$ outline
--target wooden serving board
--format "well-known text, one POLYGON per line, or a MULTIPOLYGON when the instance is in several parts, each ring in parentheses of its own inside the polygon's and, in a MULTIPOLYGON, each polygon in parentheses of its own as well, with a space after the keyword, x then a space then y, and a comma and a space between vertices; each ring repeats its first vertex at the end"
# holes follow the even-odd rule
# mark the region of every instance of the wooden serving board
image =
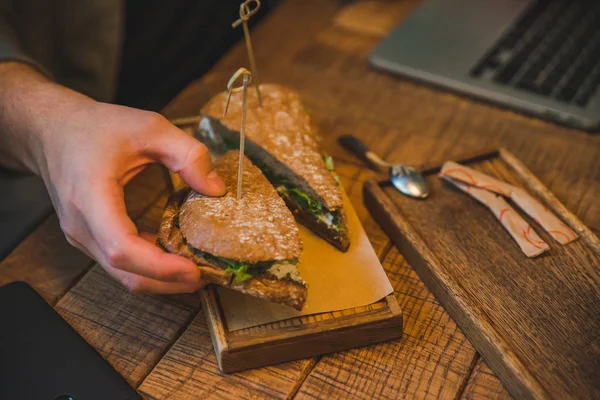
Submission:
POLYGON ((371 305, 340 311, 304 316, 233 331, 229 331, 220 305, 218 293, 215 287, 210 287, 202 292, 203 307, 210 332, 219 368, 226 373, 320 355, 372 344, 400 337, 402 333, 402 312, 393 294, 371 305))
POLYGON ((527 258, 489 210, 475 200, 437 177, 440 166, 423 169, 433 194, 426 200, 414 200, 401 195, 389 183, 367 182, 363 188, 367 207, 429 288, 436 296, 510 392, 517 398, 600 398, 600 240, 563 206, 521 162, 504 149, 456 161, 523 188, 539 199, 580 235, 580 239, 566 246, 560 245, 527 216, 523 216, 550 246, 550 251, 534 259, 527 258))
MULTIPOLYGON (((403 322, 402 311, 394 295, 389 295, 377 302, 365 306, 337 311, 300 316, 241 329, 229 329, 218 289, 213 284, 201 291, 203 307, 219 367, 222 371, 227 373, 279 363, 368 345, 397 338, 402 336, 403 322)), ((199 116, 170 121, 189 134, 196 137, 196 128, 200 119, 199 116)), ((165 170, 165 179, 171 188, 180 187, 182 181, 178 175, 165 170)), ((362 231, 368 245, 366 234, 362 231)))

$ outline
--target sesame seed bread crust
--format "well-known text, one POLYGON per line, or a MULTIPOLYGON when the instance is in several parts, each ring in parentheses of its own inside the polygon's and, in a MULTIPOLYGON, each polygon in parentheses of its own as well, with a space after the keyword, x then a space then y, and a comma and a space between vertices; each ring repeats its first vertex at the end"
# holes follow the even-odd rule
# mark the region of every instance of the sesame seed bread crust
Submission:
POLYGON ((304 286, 287 281, 268 278, 266 277, 251 279, 240 284, 232 282, 230 288, 252 296, 265 299, 274 302, 286 305, 294 308, 300 311, 305 303, 307 295, 307 290, 304 286))
MULTIPOLYGON (((322 158, 319 147, 312 133, 310 119, 302 104, 298 93, 288 88, 273 84, 260 84, 263 106, 258 108, 258 100, 254 89, 247 92, 248 106, 246 122, 246 136, 250 145, 248 149, 258 147, 279 163, 275 163, 262 153, 261 160, 268 161, 273 170, 288 169, 293 173, 287 175, 294 179, 296 186, 313 196, 330 210, 336 210, 342 207, 342 198, 340 190, 322 158)), ((241 124, 241 93, 234 93, 231 98, 227 114, 224 118, 223 114, 228 92, 222 92, 211 99, 201 110, 203 114, 218 120, 233 133, 239 132, 241 124)))
POLYGON ((224 269, 211 265, 191 251, 185 243, 176 223, 179 213, 180 207, 190 190, 189 187, 178 191, 171 195, 165 207, 159 230, 157 237, 157 244, 167 252, 180 255, 191 260, 199 266, 202 279, 208 282, 224 286, 228 286, 234 277, 230 274, 226 274, 224 269))
POLYGON ((203 196, 192 190, 183 202, 179 215, 179 225, 181 233, 186 242, 195 248, 219 257, 223 257, 242 262, 253 263, 265 261, 298 259, 301 253, 302 245, 298 229, 293 216, 281 198, 259 169, 244 157, 243 189, 242 198, 238 201, 236 197, 237 185, 238 151, 230 151, 216 161, 215 168, 227 187, 227 194, 220 198, 203 196))
POLYGON ((216 284, 260 298, 285 305, 301 310, 306 300, 307 290, 305 286, 289 280, 278 280, 269 275, 256 277, 242 283, 235 283, 233 274, 225 273, 224 269, 209 262, 191 250, 184 240, 177 223, 181 207, 190 192, 189 187, 176 192, 171 196, 166 204, 158 234, 157 244, 167 252, 178 254, 191 260, 198 265, 201 273, 201 278, 207 282, 216 284))

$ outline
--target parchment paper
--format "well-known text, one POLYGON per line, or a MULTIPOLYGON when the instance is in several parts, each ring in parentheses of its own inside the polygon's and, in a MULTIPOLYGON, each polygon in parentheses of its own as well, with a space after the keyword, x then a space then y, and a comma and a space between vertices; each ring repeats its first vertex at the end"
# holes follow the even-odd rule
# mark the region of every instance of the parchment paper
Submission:
POLYGON ((347 309, 371 304, 392 293, 393 289, 364 230, 356 213, 345 193, 343 193, 345 210, 347 214, 351 245, 347 253, 341 252, 300 225, 300 232, 304 245, 304 250, 300 260, 299 272, 308 285, 307 301, 301 313, 291 308, 252 297, 221 287, 217 290, 228 328, 232 331, 299 316, 347 309))

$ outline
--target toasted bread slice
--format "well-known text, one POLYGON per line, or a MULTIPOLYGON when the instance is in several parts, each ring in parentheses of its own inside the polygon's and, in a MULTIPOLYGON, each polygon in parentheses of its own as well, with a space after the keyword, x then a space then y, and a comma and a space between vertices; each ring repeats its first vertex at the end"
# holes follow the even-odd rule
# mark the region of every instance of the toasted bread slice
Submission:
MULTIPOLYGON (((342 251, 346 251, 350 243, 340 188, 335 176, 331 158, 327 158, 322 155, 312 130, 309 117, 304 108, 297 93, 290 89, 277 85, 265 84, 260 86, 262 97, 262 107, 259 107, 255 91, 248 91, 248 110, 246 120, 246 154, 258 166, 284 199, 299 221, 342 251)), ((222 137, 229 147, 236 147, 239 142, 239 133, 241 121, 241 95, 237 94, 232 95, 227 114, 224 118, 223 113, 227 99, 227 93, 223 92, 210 100, 200 111, 205 115, 200 125, 206 132, 205 137, 222 137)))
POLYGON ((231 151, 217 161, 215 168, 224 181, 229 193, 219 198, 203 196, 187 188, 173 194, 166 205, 157 240, 158 245, 169 252, 181 255, 195 262, 199 267, 204 280, 261 298, 293 307, 300 310, 305 302, 307 294, 306 285, 299 275, 296 264, 302 249, 302 244, 292 215, 266 178, 248 159, 244 159, 244 185, 241 201, 236 200, 237 170, 238 151, 231 151))

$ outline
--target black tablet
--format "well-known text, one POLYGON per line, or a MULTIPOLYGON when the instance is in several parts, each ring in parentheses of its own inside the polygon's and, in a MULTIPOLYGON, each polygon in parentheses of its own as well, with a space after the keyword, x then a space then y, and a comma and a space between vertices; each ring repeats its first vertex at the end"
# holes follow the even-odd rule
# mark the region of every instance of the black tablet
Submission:
POLYGON ((0 287, 0 399, 79 400, 142 399, 99 353, 81 337, 25 282, 15 282, 0 287))

